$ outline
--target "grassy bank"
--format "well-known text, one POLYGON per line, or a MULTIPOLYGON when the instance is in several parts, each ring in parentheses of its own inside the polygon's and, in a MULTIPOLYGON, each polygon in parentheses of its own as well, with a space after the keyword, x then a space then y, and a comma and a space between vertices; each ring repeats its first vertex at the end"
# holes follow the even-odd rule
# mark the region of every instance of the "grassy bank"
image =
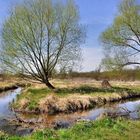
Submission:
POLYGON ((139 140, 140 134, 139 132, 140 128, 140 121, 136 121, 121 119, 112 120, 114 119, 105 118, 107 119, 100 120, 93 122, 79 122, 72 127, 68 129, 52 130, 54 129, 47 129, 40 131, 38 131, 28 136, 22 137, 12 136, 14 137, 10 137, 7 135, 2 134, 4 133, 0 133, 0 138, 3 140, 139 140))
POLYGON ((13 106, 17 111, 28 112, 34 112, 38 113, 42 112, 46 113, 53 114, 60 112, 66 112, 64 113, 74 112, 78 110, 84 110, 88 109, 93 108, 98 105, 102 105, 109 102, 113 102, 127 99, 131 98, 140 97, 140 89, 135 87, 131 88, 119 87, 114 87, 110 89, 103 89, 98 87, 94 87, 85 85, 84 87, 83 85, 79 87, 62 88, 52 91, 47 88, 30 88, 26 89, 23 93, 18 96, 17 100, 13 105, 13 106))
POLYGON ((1 87, 0 88, 0 92, 2 92, 15 89, 18 87, 16 84, 12 84, 7 86, 1 87))
POLYGON ((18 77, 12 76, 10 74, 9 78, 8 75, 3 78, 3 80, 0 76, 0 92, 2 92, 15 89, 18 87, 26 87, 24 86, 28 87, 32 84, 28 81, 25 81, 25 80, 18 77))
POLYGON ((28 88, 28 85, 22 82, 21 83, 17 82, 10 82, 6 81, 8 82, 0 82, 0 93, 5 91, 17 89, 19 87, 23 87, 27 86, 28 88))

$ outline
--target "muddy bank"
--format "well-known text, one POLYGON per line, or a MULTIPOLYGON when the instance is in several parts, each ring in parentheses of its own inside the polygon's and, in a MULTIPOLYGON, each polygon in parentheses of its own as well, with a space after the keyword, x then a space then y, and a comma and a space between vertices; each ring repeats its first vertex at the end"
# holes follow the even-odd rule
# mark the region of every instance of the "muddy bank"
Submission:
POLYGON ((22 99, 18 101, 19 106, 13 108, 16 112, 29 113, 37 113, 35 114, 42 113, 48 114, 65 113, 70 113, 75 112, 79 110, 83 111, 86 110, 93 108, 97 106, 101 106, 107 103, 115 102, 123 100, 135 98, 139 98, 140 97, 140 93, 136 92, 123 92, 119 93, 111 93, 108 95, 100 95, 100 92, 98 96, 87 95, 75 94, 66 96, 61 98, 54 94, 49 95, 42 99, 40 99, 38 103, 36 103, 31 109, 31 104, 33 104, 29 99, 25 98, 22 99))
POLYGON ((22 136, 27 135, 32 133, 33 129, 33 128, 28 127, 24 127, 23 124, 19 124, 15 122, 10 121, 5 119, 4 118, 2 122, 0 122, 1 127, 0 128, 0 134, 3 132, 5 132, 9 135, 13 135, 22 136))

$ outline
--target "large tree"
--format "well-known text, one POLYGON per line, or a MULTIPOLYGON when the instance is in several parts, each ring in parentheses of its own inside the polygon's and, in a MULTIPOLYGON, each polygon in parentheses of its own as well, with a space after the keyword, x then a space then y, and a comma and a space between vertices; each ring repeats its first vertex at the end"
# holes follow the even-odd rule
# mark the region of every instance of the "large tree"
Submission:
POLYGON ((13 72, 18 72, 22 73, 26 75, 31 75, 33 79, 37 80, 46 84, 48 87, 53 89, 54 87, 49 81, 49 77, 50 77, 54 69, 60 69, 60 67, 64 65, 69 67, 79 60, 80 56, 80 45, 83 41, 85 34, 82 26, 79 22, 79 15, 78 10, 75 4, 72 0, 67 0, 66 3, 61 1, 57 2, 52 0, 25 0, 22 4, 16 5, 11 14, 5 23, 3 28, 2 37, 2 41, 3 41, 0 58, 7 69, 13 72))
POLYGON ((139 62, 140 54, 139 56, 140 50, 140 4, 135 0, 123 0, 121 4, 119 6, 119 12, 115 18, 113 24, 104 31, 101 36, 101 40, 104 46, 105 57, 102 62, 107 69, 117 68, 121 68, 125 66, 137 64, 138 65, 140 65, 140 60, 139 62))

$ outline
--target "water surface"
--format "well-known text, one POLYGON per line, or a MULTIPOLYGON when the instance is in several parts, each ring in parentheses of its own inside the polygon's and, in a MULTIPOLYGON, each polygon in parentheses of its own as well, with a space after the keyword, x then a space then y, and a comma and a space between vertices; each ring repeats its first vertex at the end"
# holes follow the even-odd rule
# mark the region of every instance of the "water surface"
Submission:
POLYGON ((22 88, 19 88, 15 90, 11 90, 6 92, 0 93, 0 117, 1 119, 9 117, 12 117, 14 115, 13 112, 12 112, 10 107, 9 106, 10 103, 15 99, 16 99, 16 97, 19 93, 20 95, 21 89, 22 88))
POLYGON ((124 116, 130 119, 139 119, 140 117, 140 113, 136 111, 140 110, 140 99, 132 99, 134 100, 129 100, 113 103, 109 103, 103 106, 97 107, 93 109, 85 111, 78 111, 74 113, 69 114, 59 113, 61 114, 52 115, 42 114, 38 115, 30 114, 22 114, 22 117, 29 120, 33 118, 40 119, 44 120, 43 125, 45 125, 47 127, 52 127, 52 125, 56 122, 66 122, 70 124, 74 124, 77 120, 96 120, 100 115, 104 113, 111 112, 121 114, 127 114, 124 116), (133 112, 128 114, 127 113, 125 112, 128 111, 133 112))
MULTIPOLYGON (((95 120, 103 113, 110 112, 114 112, 118 113, 122 112, 122 113, 126 112, 125 110, 132 112, 133 113, 129 113, 127 117, 131 119, 139 119, 140 117, 140 113, 136 110, 140 110, 140 100, 138 97, 137 99, 129 100, 113 103, 107 104, 99 107, 99 106, 93 109, 85 111, 79 111, 74 113, 68 114, 62 114, 64 113, 53 115, 41 114, 37 115, 33 114, 20 114, 21 117, 27 120, 32 120, 34 119, 39 120, 39 119, 43 120, 43 123, 41 124, 37 124, 38 126, 51 127, 57 122, 66 122, 70 124, 70 125, 74 124, 77 120, 82 119, 95 120), (124 109, 126 110, 122 109, 122 108, 126 108, 124 109)), ((7 92, 0 93, 0 130, 2 130, 10 134, 15 135, 21 135, 28 134, 31 132, 30 129, 22 127, 22 126, 11 124, 8 120, 11 118, 15 118, 14 112, 10 109, 9 104, 14 100, 15 100, 17 95, 21 93, 21 88, 19 88, 15 90, 11 90, 7 92)))

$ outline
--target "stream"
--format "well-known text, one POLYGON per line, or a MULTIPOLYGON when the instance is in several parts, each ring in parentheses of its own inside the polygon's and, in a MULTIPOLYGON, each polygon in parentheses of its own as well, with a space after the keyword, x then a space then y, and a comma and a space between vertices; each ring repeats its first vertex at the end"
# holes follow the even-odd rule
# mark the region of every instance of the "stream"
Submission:
POLYGON ((8 90, 10 91, 0 93, 0 130, 1 130, 9 134, 14 135, 19 135, 23 136, 22 135, 31 133, 31 129, 24 128, 21 126, 20 125, 11 123, 11 121, 9 120, 15 119, 15 115, 13 111, 12 111, 10 107, 10 103, 16 99, 17 95, 21 93, 21 88, 17 88, 16 90, 8 90))
MULTIPOLYGON (((56 125, 61 128, 65 127, 66 128, 70 126, 76 122, 78 120, 96 120, 102 113, 111 112, 118 112, 125 113, 125 110, 121 108, 125 108, 127 110, 131 111, 127 117, 131 119, 136 119, 140 118, 140 112, 136 112, 135 110, 140 110, 140 100, 138 97, 137 99, 122 101, 114 103, 105 104, 104 106, 99 106, 93 109, 86 111, 79 111, 74 113, 68 114, 62 114, 52 115, 42 114, 38 115, 30 114, 20 114, 21 117, 27 120, 39 119, 43 119, 43 123, 41 125, 48 127, 56 126, 56 125)), ((21 93, 21 88, 17 88, 19 89, 9 91, 7 92, 0 93, 0 130, 1 130, 8 133, 12 135, 18 135, 22 136, 23 135, 29 134, 34 130, 30 128, 29 129, 26 125, 26 128, 20 125, 16 124, 13 124, 8 120, 16 118, 15 117, 14 112, 10 109, 9 104, 14 100, 15 100, 17 95, 21 93)))

